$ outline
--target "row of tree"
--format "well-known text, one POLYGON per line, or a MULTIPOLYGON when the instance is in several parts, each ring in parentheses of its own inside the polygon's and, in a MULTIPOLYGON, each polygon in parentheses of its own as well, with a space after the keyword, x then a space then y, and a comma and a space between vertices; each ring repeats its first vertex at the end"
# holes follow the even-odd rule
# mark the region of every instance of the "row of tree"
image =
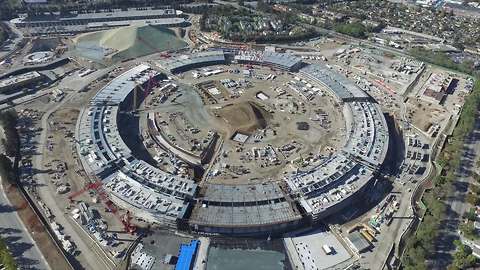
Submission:
POLYGON ((16 173, 11 159, 3 154, 0 154, 0 176, 2 181, 5 181, 11 184, 15 183, 16 177, 16 173))
MULTIPOLYGON (((0 112, 0 123, 4 130, 5 135, 7 139, 2 142, 5 146, 7 152, 10 151, 14 151, 16 154, 17 148, 13 150, 6 146, 9 144, 4 141, 16 140, 18 145, 18 134, 16 131, 17 115, 14 110, 7 110, 9 111, 0 112)), ((4 181, 13 185, 16 181, 16 174, 12 160, 4 154, 0 154, 0 181, 4 181)), ((3 265, 4 269, 9 270, 18 270, 17 265, 4 240, 0 238, 0 265, 3 265)))
POLYGON ((264 36, 256 36, 253 40, 258 43, 278 43, 287 42, 302 41, 304 40, 313 38, 318 36, 319 34, 317 31, 312 28, 308 28, 296 33, 291 35, 285 34, 275 34, 264 36))
POLYGON ((367 37, 367 29, 362 23, 358 22, 353 22, 355 23, 344 23, 338 24, 334 26, 334 30, 337 32, 357 38, 361 38, 363 39, 367 37))
POLYGON ((408 52, 413 56, 422 61, 427 62, 461 72, 473 75, 480 76, 480 72, 477 70, 475 68, 474 62, 469 60, 464 60, 463 62, 459 63, 454 62, 446 53, 440 52, 436 52, 420 48, 413 48, 408 52))
POLYGON ((20 144, 19 137, 16 127, 18 118, 17 114, 15 110, 8 110, 0 112, 0 123, 3 129, 4 134, 5 138, 2 138, 1 142, 5 149, 5 151, 8 156, 15 157, 18 153, 20 144))
POLYGON ((456 247, 456 251, 453 256, 453 263, 450 265, 448 270, 457 270, 468 269, 473 267, 478 263, 478 259, 471 253, 473 253, 472 249, 468 246, 463 244, 462 242, 458 240, 454 240, 454 243, 456 247))
MULTIPOLYGON (((476 118, 480 103, 480 80, 477 78, 473 91, 466 100, 458 123, 451 138, 450 138, 442 152, 438 163, 442 168, 442 173, 433 179, 434 187, 424 194, 423 201, 427 207, 427 211, 415 234, 407 242, 406 251, 402 259, 404 269, 411 270, 416 270, 427 269, 427 260, 434 260, 433 253, 435 249, 434 244, 439 235, 439 227, 446 215, 446 206, 444 202, 447 197, 451 195, 452 191, 452 186, 455 179, 455 172, 459 168, 463 146, 466 136, 473 131, 476 118)), ((451 268, 456 270, 455 265, 460 265, 460 262, 455 261, 451 268)))

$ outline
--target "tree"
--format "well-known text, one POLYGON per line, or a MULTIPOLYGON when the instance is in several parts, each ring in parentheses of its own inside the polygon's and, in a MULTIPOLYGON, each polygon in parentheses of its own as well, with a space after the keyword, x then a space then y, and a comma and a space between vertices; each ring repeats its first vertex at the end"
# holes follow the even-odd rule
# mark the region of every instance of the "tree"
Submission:
POLYGON ((5 142, 4 146, 7 155, 13 157, 17 155, 19 148, 19 142, 20 142, 17 130, 16 131, 17 119, 18 117, 15 110, 8 110, 0 113, 0 123, 3 127, 5 135, 5 142))
POLYGON ((480 193, 480 186, 475 184, 470 184, 470 188, 472 192, 473 193, 477 195, 479 195, 480 193))
POLYGON ((460 241, 455 239, 454 243, 456 247, 456 251, 453 256, 453 262, 450 268, 448 269, 466 269, 474 266, 477 262, 477 258, 472 254, 472 250, 469 246, 465 245, 460 241))
POLYGON ((411 55, 417 58, 422 61, 431 63, 451 69, 466 73, 474 75, 479 73, 474 70, 474 63, 469 60, 465 60, 461 63, 457 64, 449 57, 449 55, 443 52, 435 52, 420 48, 414 48, 409 51, 411 55))
POLYGON ((337 24, 334 28, 335 31, 344 34, 354 37, 359 38, 366 38, 367 36, 366 34, 367 30, 365 26, 361 23, 357 22, 353 23, 341 24, 337 24))
MULTIPOLYGON (((439 234, 439 225, 444 219, 446 210, 444 200, 449 194, 452 194, 452 184, 455 178, 455 172, 459 168, 460 164, 459 160, 463 151, 463 146, 466 136, 472 132, 480 102, 480 82, 477 78, 473 91, 465 101, 464 108, 460 116, 461 120, 456 127, 452 136, 443 151, 441 157, 443 162, 442 173, 433 180, 435 184, 432 190, 424 194, 422 199, 428 209, 422 222, 417 229, 417 231, 407 242, 405 254, 402 258, 404 269, 414 270, 421 269, 426 269, 425 261, 431 255, 431 251, 434 243, 439 234)), ((458 250, 453 264, 448 269, 454 270, 461 269, 465 269, 476 265, 477 260, 461 242, 457 241, 458 250)), ((465 216, 471 220, 469 222, 460 224, 459 229, 466 238, 473 239, 479 238, 475 229, 472 221, 475 217, 474 208, 465 216)), ((469 191, 466 198, 472 203, 477 204, 479 196, 469 191)), ((469 190, 478 191, 477 188, 472 186, 469 190)), ((475 176, 477 180, 480 176, 475 176)))
POLYGON ((0 264, 3 264, 3 268, 4 266, 6 270, 14 270, 18 269, 13 257, 11 253, 8 249, 6 244, 5 244, 4 240, 0 238, 0 264))
POLYGON ((465 237, 473 240, 478 238, 478 235, 474 227, 474 223, 471 221, 466 222, 468 223, 462 223, 459 227, 460 230, 465 237))
POLYGON ((475 208, 472 208, 464 214, 464 216, 467 220, 471 221, 475 221, 476 219, 476 213, 475 208))
POLYGON ((257 10, 258 10, 262 12, 268 13, 272 11, 271 7, 264 1, 263 0, 259 0, 258 2, 257 0, 257 10))
POLYGON ((472 205, 475 206, 479 204, 480 200, 478 195, 472 193, 468 193, 466 196, 466 201, 472 205))
POLYGON ((403 262, 405 269, 412 270, 418 270, 420 269, 425 270, 427 269, 425 264, 426 258, 426 250, 418 243, 410 243, 410 248, 408 248, 406 253, 403 258, 403 262))
POLYGON ((4 180, 10 183, 14 183, 15 181, 15 173, 13 169, 13 165, 11 160, 9 158, 2 154, 0 154, 0 177, 4 180))

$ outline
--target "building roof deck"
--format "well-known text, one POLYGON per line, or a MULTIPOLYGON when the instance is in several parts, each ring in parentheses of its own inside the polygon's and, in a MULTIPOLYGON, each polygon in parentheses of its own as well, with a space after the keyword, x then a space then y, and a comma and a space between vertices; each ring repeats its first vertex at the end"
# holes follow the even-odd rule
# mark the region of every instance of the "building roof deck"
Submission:
POLYGON ((155 76, 159 73, 151 70, 150 66, 144 64, 140 64, 125 72, 111 81, 104 87, 93 97, 91 101, 91 105, 101 105, 99 106, 108 105, 118 105, 125 100, 127 96, 131 93, 137 85, 141 85, 148 81, 151 76, 155 76))
POLYGON ((268 51, 257 51, 251 50, 249 51, 239 51, 234 57, 235 60, 256 63, 265 65, 266 64, 275 65, 283 67, 287 69, 291 69, 296 66, 298 66, 301 62, 301 58, 298 57, 291 54, 285 53, 279 53, 268 51))
POLYGON ((300 219, 301 215, 296 211, 292 207, 288 202, 284 201, 283 202, 271 203, 264 205, 242 206, 226 206, 208 205, 195 208, 190 218, 190 223, 201 225, 208 225, 222 227, 240 227, 261 226, 279 224, 300 219))
POLYGON ((350 104, 353 112, 354 120, 354 127, 351 131, 347 144, 345 147, 345 151, 366 161, 374 166, 377 166, 381 164, 385 158, 389 143, 388 128, 384 117, 378 105, 374 103, 366 102, 352 102, 350 104))
POLYGON ((52 13, 30 17, 26 17, 28 16, 13 19, 12 22, 16 24, 23 23, 49 23, 73 21, 97 21, 110 20, 127 19, 134 20, 138 18, 160 18, 170 16, 168 17, 179 15, 183 12, 170 9, 148 9, 142 10, 130 9, 128 10, 119 10, 112 12, 75 13, 72 13, 66 16, 62 16, 59 12, 52 13))
POLYGON ((308 79, 327 88, 331 92, 340 100, 345 101, 352 99, 368 99, 369 97, 366 93, 355 85, 350 81, 344 77, 330 70, 327 66, 320 64, 313 64, 302 68, 299 73, 304 76, 308 79))
POLYGON ((118 171, 105 179, 103 187, 112 194, 131 205, 156 215, 163 215, 171 219, 175 220, 182 211, 184 204, 183 200, 180 200, 176 198, 159 193, 154 190, 142 185, 122 172, 118 171))
POLYGON ((36 71, 31 71, 33 72, 29 72, 22 74, 14 76, 0 80, 0 89, 5 87, 14 86, 14 85, 26 82, 42 77, 40 73, 36 71))
POLYGON ((246 185, 233 185, 211 184, 207 184, 205 188, 205 194, 203 198, 204 201, 225 202, 253 202, 267 200, 272 200, 284 198, 284 194, 280 188, 276 183, 264 183, 266 184, 246 185))
POLYGON ((225 55, 223 51, 207 51, 205 52, 201 52, 188 55, 184 55, 173 58, 168 60, 164 60, 158 63, 161 67, 166 69, 173 73, 180 69, 187 69, 194 66, 198 65, 205 64, 216 62, 225 62, 225 55))

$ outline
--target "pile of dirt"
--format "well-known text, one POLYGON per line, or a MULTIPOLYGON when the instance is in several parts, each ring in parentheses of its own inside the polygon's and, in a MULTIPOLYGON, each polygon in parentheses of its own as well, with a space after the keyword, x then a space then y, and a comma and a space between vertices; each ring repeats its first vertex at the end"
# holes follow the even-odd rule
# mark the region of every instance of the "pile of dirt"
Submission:
MULTIPOLYGON (((90 33, 82 34, 73 39, 76 48, 80 50, 80 57, 83 50, 86 58, 90 58, 93 54, 94 58, 99 58, 97 54, 104 58, 108 58, 118 62, 130 58, 135 58, 159 52, 173 50, 185 47, 188 44, 176 36, 175 32, 167 28, 156 26, 147 25, 145 26, 130 26, 117 28, 109 30, 101 31, 90 33)), ((95 61, 100 59, 91 59, 95 61)))
POLYGON ((236 132, 240 132, 248 134, 252 134, 255 130, 260 129, 265 129, 272 118, 272 116, 266 111, 257 104, 249 101, 250 102, 243 102, 230 104, 226 105, 221 108, 216 110, 215 112, 218 116, 222 118, 229 127, 229 133, 232 134, 236 132))

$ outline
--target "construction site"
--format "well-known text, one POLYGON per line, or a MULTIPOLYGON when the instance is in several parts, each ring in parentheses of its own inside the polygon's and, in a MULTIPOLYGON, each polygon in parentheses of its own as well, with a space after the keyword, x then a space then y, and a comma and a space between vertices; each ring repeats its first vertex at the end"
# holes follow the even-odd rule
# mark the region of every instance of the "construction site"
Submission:
POLYGON ((196 14, 190 17, 178 10, 149 10, 145 16, 132 10, 109 13, 83 14, 71 18, 73 25, 60 16, 39 21, 23 18, 11 22, 23 34, 25 42, 3 60, 0 90, 5 97, 0 110, 14 109, 18 114, 21 154, 19 160, 19 189, 9 197, 20 211, 29 212, 20 216, 41 250, 50 250, 43 255, 51 269, 215 269, 229 262, 222 257, 251 256, 255 263, 255 249, 270 257, 273 269, 341 269, 355 265, 376 265, 390 260, 403 231, 409 226, 412 213, 409 201, 416 183, 430 174, 433 148, 451 129, 472 86, 472 79, 407 57, 382 53, 350 43, 321 39, 309 49, 278 45, 225 44, 202 39, 196 14), (42 30, 42 24, 49 24, 50 31, 42 30), (114 18, 104 25, 105 16, 114 18))

